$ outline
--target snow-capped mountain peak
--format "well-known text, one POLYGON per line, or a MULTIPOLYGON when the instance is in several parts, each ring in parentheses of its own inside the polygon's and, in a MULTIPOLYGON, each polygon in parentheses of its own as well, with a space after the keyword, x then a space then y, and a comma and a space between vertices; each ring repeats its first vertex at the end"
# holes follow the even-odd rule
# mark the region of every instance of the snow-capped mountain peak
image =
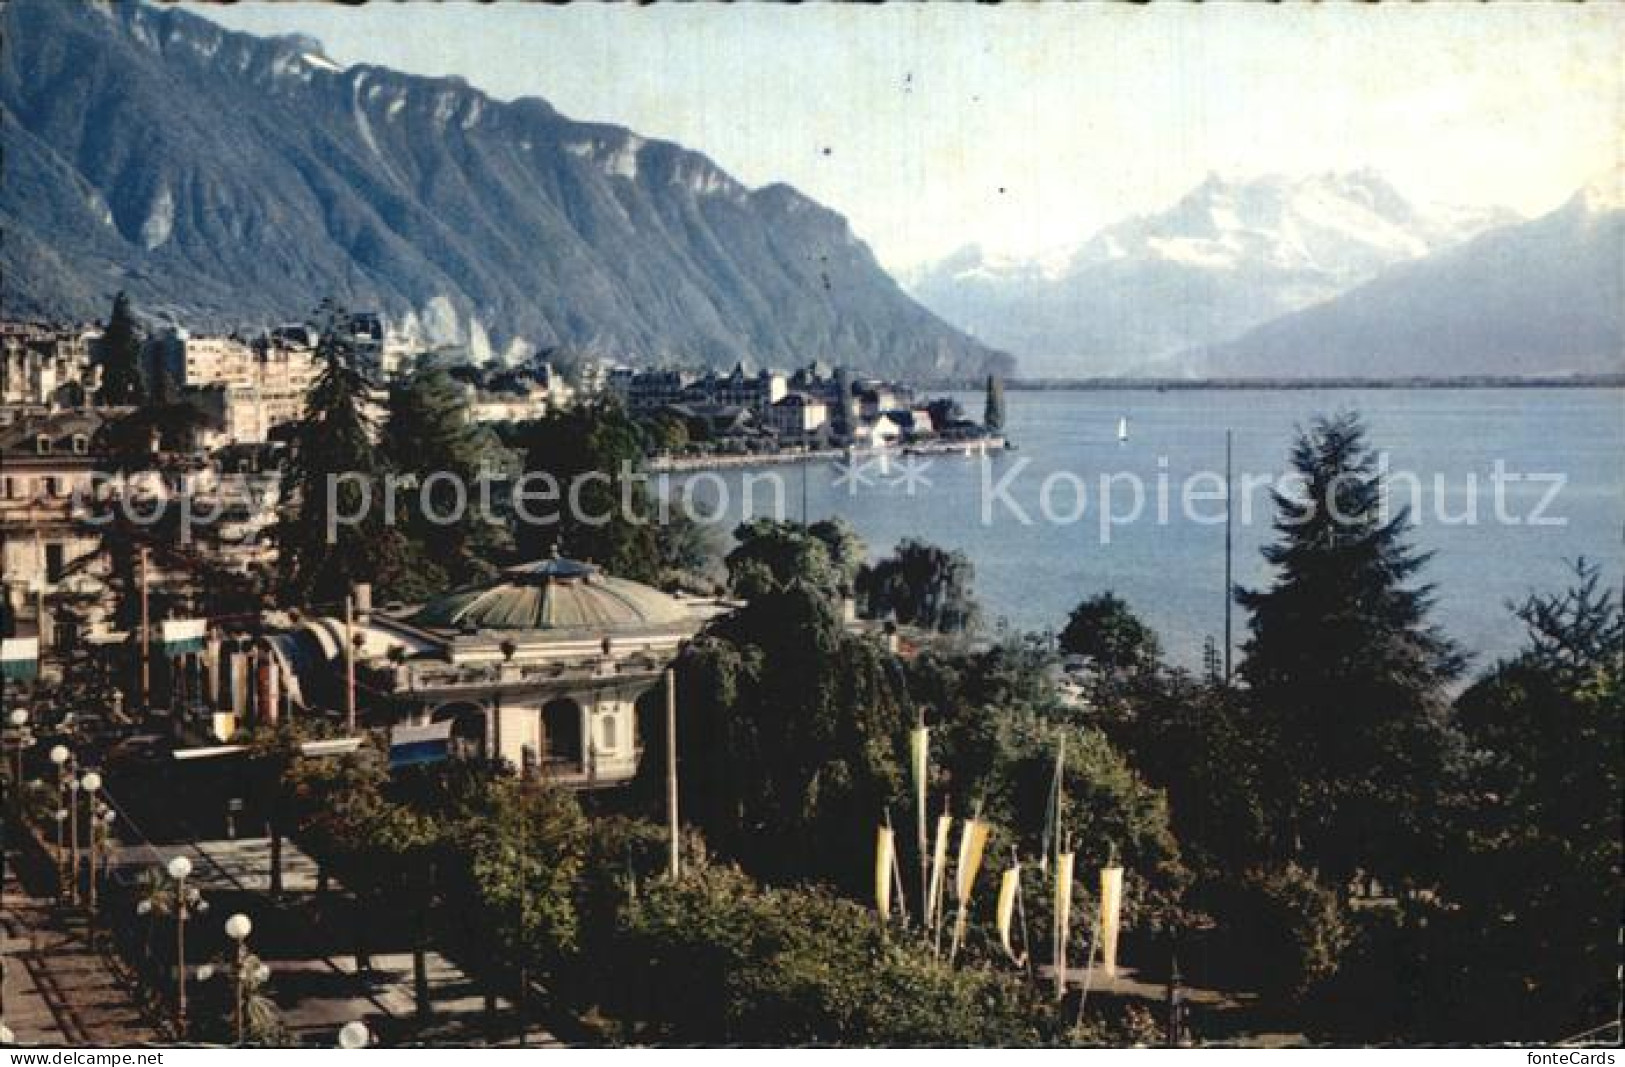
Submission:
POLYGON ((1075 247, 1028 258, 997 257, 971 246, 909 276, 909 289, 927 306, 984 339, 1014 351, 1033 372, 1112 373, 1233 336, 1271 318, 1336 296, 1395 264, 1419 259, 1517 218, 1505 210, 1439 206, 1408 200, 1377 172, 1367 169, 1300 176, 1270 175, 1242 178, 1210 174, 1164 211, 1130 217, 1105 228, 1075 247))

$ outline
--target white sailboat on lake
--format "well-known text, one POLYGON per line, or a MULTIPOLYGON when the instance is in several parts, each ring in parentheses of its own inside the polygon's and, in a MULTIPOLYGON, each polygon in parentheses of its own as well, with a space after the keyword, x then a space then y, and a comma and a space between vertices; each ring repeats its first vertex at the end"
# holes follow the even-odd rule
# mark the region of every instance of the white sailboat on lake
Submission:
POLYGON ((1120 417, 1117 432, 1117 436, 1120 443, 1126 442, 1129 436, 1128 427, 1128 422, 1126 417, 1120 417))

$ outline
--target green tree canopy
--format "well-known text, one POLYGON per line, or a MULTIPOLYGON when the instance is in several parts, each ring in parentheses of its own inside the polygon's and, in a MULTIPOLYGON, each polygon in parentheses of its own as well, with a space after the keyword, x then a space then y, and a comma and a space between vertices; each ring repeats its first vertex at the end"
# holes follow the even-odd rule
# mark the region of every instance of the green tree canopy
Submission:
POLYGON ((399 517, 414 553, 414 564, 393 592, 411 601, 486 578, 512 549, 512 538, 499 510, 503 503, 495 491, 502 477, 518 465, 489 431, 468 421, 462 396, 443 364, 431 358, 391 386, 389 415, 381 437, 382 454, 396 475, 410 475, 415 482, 399 517))
POLYGON ((1155 669, 1162 651, 1156 633, 1135 614, 1124 600, 1109 591, 1085 599, 1073 609, 1059 637, 1059 646, 1065 653, 1089 657, 1103 672, 1112 673, 1155 669))
POLYGON ((725 560, 734 594, 746 599, 803 583, 837 597, 850 594, 862 564, 865 548, 852 527, 840 518, 822 520, 806 526, 795 522, 763 518, 742 523, 733 533, 737 544, 725 560))
POLYGON ((1609 1021, 1618 1003, 1616 931, 1625 897, 1620 881, 1625 783, 1625 697, 1620 660, 1625 614, 1612 595, 1600 589, 1601 570, 1580 560, 1572 587, 1563 593, 1533 595, 1516 609, 1530 630, 1524 651, 1496 665, 1458 699, 1458 713, 1472 755, 1468 802, 1459 816, 1443 891, 1458 908, 1443 918, 1454 938, 1457 979, 1441 979, 1441 986, 1474 990, 1475 998, 1454 1003, 1460 1034, 1547 1041, 1609 1021))
POLYGON ((879 619, 892 619, 901 624, 945 633, 960 632, 973 627, 979 612, 972 595, 974 567, 964 552, 947 550, 910 537, 900 542, 892 555, 859 573, 857 588, 864 599, 866 616, 879 619))
POLYGON ((524 425, 515 437, 524 454, 524 476, 551 476, 552 486, 540 479, 531 488, 539 494, 557 489, 555 499, 536 498, 532 503, 515 502, 515 538, 520 554, 527 559, 541 558, 553 552, 599 564, 620 577, 651 583, 660 581, 661 554, 647 488, 637 475, 642 461, 642 434, 618 403, 608 399, 583 401, 524 425))

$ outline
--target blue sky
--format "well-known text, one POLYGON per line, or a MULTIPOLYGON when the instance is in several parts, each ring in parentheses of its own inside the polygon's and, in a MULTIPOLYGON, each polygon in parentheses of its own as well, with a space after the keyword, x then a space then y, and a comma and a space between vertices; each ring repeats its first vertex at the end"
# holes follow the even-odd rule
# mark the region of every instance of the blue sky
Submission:
POLYGON ((1506 205, 1530 215, 1551 208, 1625 157, 1625 6, 1610 4, 1220 6, 1010 5, 710 5, 372 4, 354 9, 320 2, 189 6, 229 27, 257 33, 310 33, 341 63, 369 62, 425 74, 456 74, 498 98, 539 95, 571 117, 613 122, 705 152, 747 184, 786 181, 847 215, 889 268, 905 268, 974 242, 1004 254, 1033 254, 1074 242, 1127 214, 1160 209, 1211 172, 1234 176, 1375 168, 1410 196, 1449 203, 1506 205))

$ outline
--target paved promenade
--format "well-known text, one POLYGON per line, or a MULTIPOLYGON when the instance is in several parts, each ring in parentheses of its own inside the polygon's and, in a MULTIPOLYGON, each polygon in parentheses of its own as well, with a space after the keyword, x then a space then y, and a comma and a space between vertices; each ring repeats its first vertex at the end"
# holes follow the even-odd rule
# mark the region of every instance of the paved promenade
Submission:
POLYGON ((156 1041, 159 1035, 144 1018, 133 990, 126 985, 112 962, 88 943, 82 923, 65 923, 33 871, 25 869, 18 879, 17 853, 7 851, 4 884, 0 888, 0 942, 5 960, 4 1015, 19 1044, 75 1047, 137 1045, 156 1041))

